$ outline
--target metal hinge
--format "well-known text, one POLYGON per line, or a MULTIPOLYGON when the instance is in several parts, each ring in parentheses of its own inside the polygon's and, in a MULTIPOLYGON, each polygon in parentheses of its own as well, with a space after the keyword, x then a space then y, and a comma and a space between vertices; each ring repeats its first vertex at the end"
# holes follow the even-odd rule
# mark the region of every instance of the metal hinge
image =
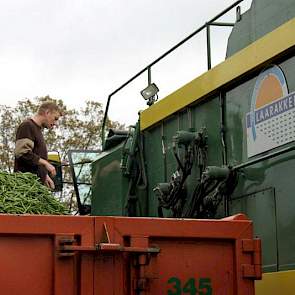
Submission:
POLYGON ((243 277, 248 278, 257 279, 261 279, 262 277, 262 267, 261 246, 261 240, 257 238, 258 239, 243 239, 242 242, 242 251, 244 252, 251 253, 252 255, 252 264, 244 264, 242 265, 243 277))

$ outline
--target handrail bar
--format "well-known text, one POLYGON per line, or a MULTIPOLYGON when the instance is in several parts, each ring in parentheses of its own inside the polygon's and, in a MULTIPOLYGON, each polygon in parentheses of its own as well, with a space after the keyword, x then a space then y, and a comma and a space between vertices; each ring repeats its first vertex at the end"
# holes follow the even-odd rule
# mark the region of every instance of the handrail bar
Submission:
MULTIPOLYGON (((231 5, 227 8, 218 14, 209 21, 207 22, 189 35, 181 41, 164 53, 159 57, 132 77, 124 83, 111 93, 109 94, 104 115, 101 132, 102 145, 104 144, 104 140, 105 136, 104 134, 107 117, 108 112, 111 98, 114 95, 138 77, 147 70, 149 71, 149 81, 150 79, 150 68, 161 60, 180 46, 186 42, 201 31, 206 28, 212 24, 213 25, 221 26, 221 24, 219 23, 215 23, 213 22, 222 16, 242 2, 245 0, 238 0, 231 5)), ((226 25, 231 26, 234 24, 230 23, 224 23, 224 27, 226 25)))

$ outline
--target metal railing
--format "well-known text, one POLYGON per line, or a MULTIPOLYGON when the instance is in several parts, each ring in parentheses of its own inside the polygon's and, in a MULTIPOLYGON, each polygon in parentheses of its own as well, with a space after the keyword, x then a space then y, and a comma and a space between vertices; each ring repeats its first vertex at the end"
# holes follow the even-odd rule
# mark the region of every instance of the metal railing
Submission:
POLYGON ((241 21, 241 11, 240 6, 236 6, 245 0, 238 0, 207 22, 185 38, 163 54, 151 63, 136 74, 124 83, 111 93, 109 94, 102 124, 102 134, 101 132, 102 146, 105 141, 105 127, 111 99, 113 95, 117 93, 137 78, 145 72, 148 71, 148 85, 152 84, 151 83, 151 68, 160 61, 172 52, 189 40, 197 34, 206 28, 207 46, 207 62, 208 70, 211 69, 211 49, 210 26, 234 26, 234 23, 220 22, 215 21, 231 10, 236 7, 236 21, 241 21))

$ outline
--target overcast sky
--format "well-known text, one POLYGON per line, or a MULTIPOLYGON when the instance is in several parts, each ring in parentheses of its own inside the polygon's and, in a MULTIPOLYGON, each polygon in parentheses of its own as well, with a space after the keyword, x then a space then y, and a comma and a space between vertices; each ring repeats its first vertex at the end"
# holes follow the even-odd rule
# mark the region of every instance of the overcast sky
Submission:
MULTIPOLYGON (((61 99, 71 107, 79 108, 87 98, 105 104, 108 95, 151 62, 217 14, 236 1, 230 0, 121 0, 0 0, 0 104, 13 105, 21 99, 47 95, 61 99)), ((152 68, 152 80, 160 87, 159 97, 162 98, 199 75, 206 70, 206 53, 205 32, 200 37, 195 38, 173 54, 152 68)), ((136 121, 138 110, 146 107, 145 102, 138 92, 147 85, 147 73, 135 82, 113 97, 110 109, 111 119, 130 124, 136 121)), ((223 60, 225 55, 226 39, 231 29, 217 28, 212 30, 213 65, 223 60)), ((241 4, 243 12, 249 8, 251 0, 246 0, 241 4)), ((230 22, 234 20, 234 12, 222 19, 230 22)))

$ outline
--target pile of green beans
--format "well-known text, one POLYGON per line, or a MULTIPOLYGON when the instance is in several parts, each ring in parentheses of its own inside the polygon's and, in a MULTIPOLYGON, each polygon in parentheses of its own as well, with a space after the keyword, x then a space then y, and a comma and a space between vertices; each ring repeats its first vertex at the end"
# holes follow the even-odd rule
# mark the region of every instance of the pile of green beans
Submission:
POLYGON ((58 201, 47 187, 41 184, 38 177, 31 173, 8 173, 0 171, 0 213, 17 214, 42 214, 57 215, 68 214, 68 211, 64 204, 58 201))

